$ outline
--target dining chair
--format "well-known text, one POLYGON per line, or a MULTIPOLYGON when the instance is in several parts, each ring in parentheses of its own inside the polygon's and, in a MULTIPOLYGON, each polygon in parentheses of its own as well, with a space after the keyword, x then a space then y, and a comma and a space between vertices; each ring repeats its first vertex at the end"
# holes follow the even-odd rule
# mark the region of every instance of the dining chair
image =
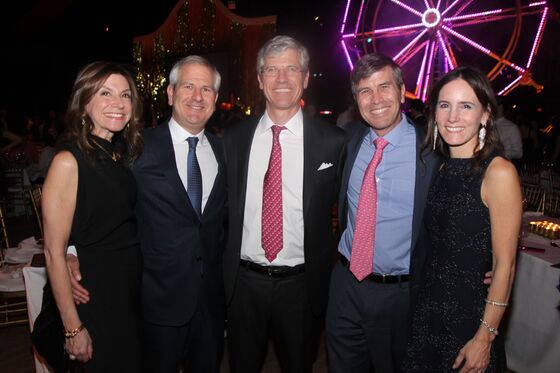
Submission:
POLYGON ((560 192, 556 191, 550 191, 545 193, 543 197, 543 207, 542 212, 543 210, 544 215, 552 217, 558 217, 560 214, 560 192))
POLYGON ((536 186, 540 185, 541 179, 540 175, 542 170, 542 166, 534 161, 529 163, 525 162, 522 166, 520 170, 520 177, 523 183, 523 184, 527 184, 536 186))
POLYGON ((0 326, 17 325, 22 325, 28 323, 28 314, 26 297, 26 293, 24 289, 23 277, 17 278, 12 278, 5 273, 9 273, 10 265, 5 263, 4 259, 3 251, 9 247, 9 242, 5 217, 4 207, 0 204, 0 223, 2 231, 2 237, 0 245, 2 255, 0 269, 2 276, 0 276, 0 326))
POLYGON ((539 186, 527 184, 523 184, 522 187, 524 196, 527 201, 527 208, 531 210, 538 211, 542 211, 544 202, 545 192, 543 188, 539 186))
POLYGON ((34 212, 39 230, 41 238, 43 237, 42 212, 42 207, 41 203, 42 193, 42 185, 38 184, 32 186, 27 189, 29 196, 34 212))
POLYGON ((21 325, 29 324, 26 294, 25 290, 19 290, 17 291, 0 291, 0 327, 6 326, 21 325))
POLYGON ((28 206, 25 191, 25 171, 21 168, 10 168, 5 171, 6 194, 6 212, 12 216, 17 216, 26 215, 28 212, 28 206))
POLYGON ((0 243, 0 263, 4 264, 3 263, 4 259, 4 253, 9 247, 9 240, 6 226, 5 213, 5 208, 3 204, 4 203, 0 204, 0 221, 1 231, 2 235, 0 243))

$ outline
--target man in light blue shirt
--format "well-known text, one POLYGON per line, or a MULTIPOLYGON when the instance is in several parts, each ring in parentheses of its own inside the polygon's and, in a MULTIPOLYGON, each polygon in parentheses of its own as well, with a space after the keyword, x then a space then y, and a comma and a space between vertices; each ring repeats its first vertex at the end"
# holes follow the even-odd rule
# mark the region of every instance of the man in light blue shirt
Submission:
POLYGON ((398 372, 406 351, 411 307, 420 281, 420 270, 425 254, 420 246, 416 247, 429 186, 440 161, 435 155, 422 147, 425 134, 415 128, 401 112, 405 97, 405 89, 400 68, 389 57, 368 53, 357 62, 351 76, 352 90, 365 126, 357 123, 346 127, 349 137, 346 162, 343 174, 339 202, 340 227, 342 235, 339 245, 340 259, 332 273, 326 324, 330 372, 368 373, 372 365, 377 372, 398 372), (388 143, 375 173, 377 196, 375 224, 366 229, 374 232, 372 273, 360 281, 350 269, 360 195, 365 172, 376 150, 374 140, 380 136, 388 143))
MULTIPOLYGON (((414 175, 416 167, 416 133, 414 127, 409 124, 405 116, 401 116, 400 123, 384 137, 389 143, 383 152, 383 159, 376 170, 377 198, 377 211, 375 245, 375 259, 373 263, 373 272, 378 274, 401 275, 409 274, 411 236, 412 228, 412 216, 414 201, 414 189, 415 179, 409 176, 414 175)), ((371 127, 363 139, 351 172, 347 192, 348 205, 347 226, 341 238, 339 245, 339 252, 350 261, 358 201, 362 180, 366 169, 375 151, 374 141, 378 136, 371 127)))

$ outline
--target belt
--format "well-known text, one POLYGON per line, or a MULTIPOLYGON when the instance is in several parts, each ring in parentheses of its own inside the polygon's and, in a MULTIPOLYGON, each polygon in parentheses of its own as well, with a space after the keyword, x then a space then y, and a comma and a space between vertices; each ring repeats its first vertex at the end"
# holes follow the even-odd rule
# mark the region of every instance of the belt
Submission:
POLYGON ((303 264, 297 265, 292 267, 290 266, 265 266, 249 261, 240 259, 240 266, 252 271, 272 277, 279 278, 286 277, 302 273, 305 271, 305 265, 303 264))
MULTIPOLYGON (((409 280, 409 274, 401 275, 388 275, 372 273, 367 277, 363 280, 369 280, 378 283, 382 283, 384 284, 408 282, 409 280)), ((349 262, 346 257, 340 254, 340 262, 344 267, 349 269, 349 262)))

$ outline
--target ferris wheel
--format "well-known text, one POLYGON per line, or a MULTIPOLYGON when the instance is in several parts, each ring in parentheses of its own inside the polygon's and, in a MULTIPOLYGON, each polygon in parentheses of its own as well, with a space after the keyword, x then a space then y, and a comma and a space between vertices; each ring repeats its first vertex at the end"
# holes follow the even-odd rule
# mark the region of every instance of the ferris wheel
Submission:
POLYGON ((432 84, 439 76, 460 65, 473 65, 485 72, 494 85, 498 95, 506 95, 521 84, 531 85, 540 91, 543 87, 534 81, 530 70, 535 58, 546 24, 548 9, 546 1, 499 0, 476 1, 472 0, 348 0, 346 6, 340 31, 342 48, 350 68, 363 55, 370 52, 379 52, 392 57, 403 69, 407 97, 425 100, 432 84))

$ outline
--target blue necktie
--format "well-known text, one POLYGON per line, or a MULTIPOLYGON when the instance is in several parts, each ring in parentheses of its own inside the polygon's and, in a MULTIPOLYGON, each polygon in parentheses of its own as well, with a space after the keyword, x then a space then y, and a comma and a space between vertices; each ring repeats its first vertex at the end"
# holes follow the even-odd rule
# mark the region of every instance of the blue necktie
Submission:
POLYGON ((196 153, 196 146, 199 139, 196 137, 189 137, 187 140, 189 145, 189 149, 187 161, 187 169, 188 173, 187 178, 187 193, 192 205, 200 218, 201 214, 202 190, 202 177, 196 153))

